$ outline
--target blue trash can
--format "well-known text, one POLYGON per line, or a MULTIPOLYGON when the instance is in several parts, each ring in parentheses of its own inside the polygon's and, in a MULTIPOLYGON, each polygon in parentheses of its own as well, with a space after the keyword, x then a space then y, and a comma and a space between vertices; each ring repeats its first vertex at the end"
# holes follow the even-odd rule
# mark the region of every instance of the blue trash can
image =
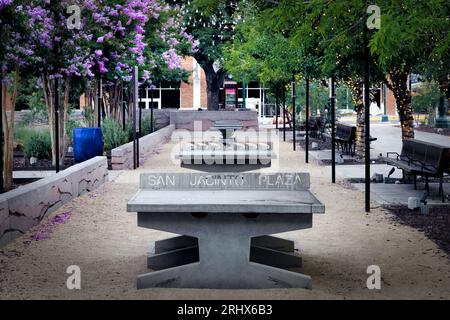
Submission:
POLYGON ((101 128, 75 128, 73 131, 74 159, 76 163, 80 163, 93 158, 97 156, 103 156, 103 137, 101 128))

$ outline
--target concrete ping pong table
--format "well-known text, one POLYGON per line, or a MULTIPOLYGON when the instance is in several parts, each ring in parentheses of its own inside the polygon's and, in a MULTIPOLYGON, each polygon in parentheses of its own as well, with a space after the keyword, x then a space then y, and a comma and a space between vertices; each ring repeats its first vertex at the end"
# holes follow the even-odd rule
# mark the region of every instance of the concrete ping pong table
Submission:
POLYGON ((158 287, 177 288, 207 288, 228 289, 261 288, 311 288, 312 284, 309 276, 285 269, 303 266, 300 255, 294 251, 294 242, 268 235, 312 227, 313 214, 325 213, 325 206, 309 191, 310 178, 308 173, 175 173, 153 174, 141 174, 140 181, 140 190, 129 202, 127 208, 128 212, 137 212, 138 226, 182 235, 180 236, 155 242, 151 254, 148 258, 148 267, 154 271, 139 276, 137 282, 138 289, 158 287))

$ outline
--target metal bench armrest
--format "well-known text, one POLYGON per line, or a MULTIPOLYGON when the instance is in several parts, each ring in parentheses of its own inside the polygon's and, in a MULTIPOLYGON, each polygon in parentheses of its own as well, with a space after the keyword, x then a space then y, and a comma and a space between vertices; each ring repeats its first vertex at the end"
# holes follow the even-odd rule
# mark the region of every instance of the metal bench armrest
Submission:
POLYGON ((387 158, 390 158, 390 155, 395 155, 397 160, 399 160, 401 156, 401 155, 396 152, 387 152, 387 158))

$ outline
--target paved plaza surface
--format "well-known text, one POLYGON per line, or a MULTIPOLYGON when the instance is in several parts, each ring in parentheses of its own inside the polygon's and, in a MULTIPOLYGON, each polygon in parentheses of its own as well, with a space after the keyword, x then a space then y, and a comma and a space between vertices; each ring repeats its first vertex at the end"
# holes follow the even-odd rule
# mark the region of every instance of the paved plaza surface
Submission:
POLYGON ((440 249, 420 231, 394 222, 390 214, 374 201, 371 213, 364 213, 364 194, 340 179, 335 186, 330 183, 329 168, 314 163, 304 164, 304 151, 293 152, 291 144, 281 142, 280 147, 280 167, 275 171, 298 172, 309 172, 311 176, 311 190, 326 207, 326 214, 314 216, 314 224, 312 229, 286 233, 281 237, 294 240, 303 258, 304 265, 299 271, 312 277, 312 290, 300 289, 236 290, 184 289, 136 289, 136 275, 147 272, 146 254, 152 241, 167 238, 170 234, 136 227, 136 214, 126 212, 126 204, 138 189, 139 174, 146 172, 193 172, 192 168, 181 167, 168 159, 174 146, 171 142, 161 146, 148 160, 143 167, 135 171, 115 172, 107 183, 95 191, 78 198, 63 206, 49 217, 69 212, 71 217, 66 223, 53 226, 47 238, 36 242, 32 237, 42 231, 47 220, 0 250, 0 299, 173 299, 374 299, 411 298, 450 299, 450 260, 447 254, 440 249), (367 266, 377 265, 382 269, 382 290, 367 290, 367 266), (74 264, 81 268, 81 290, 67 290, 66 283, 68 276, 66 269, 74 264))
MULTIPOLYGON (((372 149, 371 153, 377 155, 381 153, 385 156, 387 152, 395 152, 400 153, 402 148, 401 129, 398 123, 394 124, 390 123, 375 123, 371 125, 371 135, 378 138, 378 140, 372 143, 372 149)), ((450 137, 433 133, 423 132, 415 129, 415 139, 427 142, 432 143, 450 147, 450 137)))
MULTIPOLYGON (((411 184, 371 184, 371 193, 374 201, 384 205, 408 205, 408 198, 411 197, 422 198, 425 192, 425 187, 423 183, 419 185, 416 191, 411 184)), ((443 204, 441 198, 438 194, 439 187, 439 183, 430 183, 430 194, 427 200, 428 206, 447 206, 450 213, 450 207, 448 203, 443 204)), ((444 184, 443 186, 445 194, 450 194, 450 184, 444 184)), ((361 183, 353 184, 357 189, 363 191, 365 187, 365 185, 361 183)))

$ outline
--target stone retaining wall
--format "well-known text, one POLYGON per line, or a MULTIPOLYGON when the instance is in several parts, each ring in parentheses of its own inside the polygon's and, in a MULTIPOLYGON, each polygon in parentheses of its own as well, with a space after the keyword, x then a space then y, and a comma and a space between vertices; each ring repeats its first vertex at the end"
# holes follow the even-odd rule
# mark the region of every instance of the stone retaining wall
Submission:
POLYGON ((39 224, 46 215, 56 210, 64 204, 73 199, 85 193, 96 189, 106 181, 108 176, 108 167, 106 157, 97 157, 73 166, 57 174, 26 185, 6 193, 0 195, 0 247, 1 247, 23 234, 29 229, 39 224))
MULTIPOLYGON (((153 133, 143 137, 139 140, 140 158, 140 163, 143 163, 154 150, 158 145, 166 142, 170 139, 172 134, 175 129, 175 125, 170 125, 153 133)), ((133 169, 133 142, 128 143, 112 150, 111 153, 111 161, 113 170, 118 170, 133 169)))
MULTIPOLYGON (((174 111, 171 109, 154 109, 153 111, 155 122, 156 129, 157 128, 163 128, 169 125, 170 123, 170 113, 174 111)), ((142 109, 142 114, 143 118, 151 115, 151 111, 147 109, 142 109)))

